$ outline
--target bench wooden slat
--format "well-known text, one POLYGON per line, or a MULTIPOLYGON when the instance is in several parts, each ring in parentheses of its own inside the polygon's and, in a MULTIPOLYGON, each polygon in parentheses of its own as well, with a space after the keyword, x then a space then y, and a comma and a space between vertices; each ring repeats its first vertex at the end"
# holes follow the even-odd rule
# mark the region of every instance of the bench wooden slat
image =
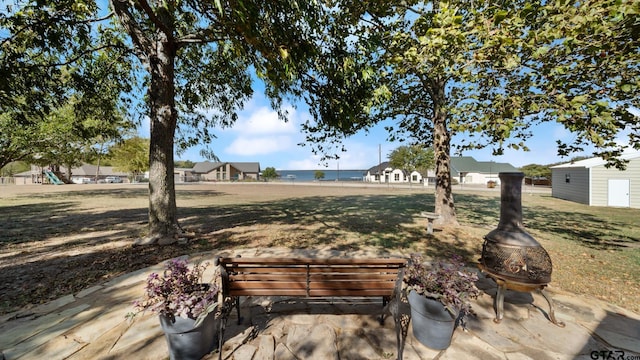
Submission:
POLYGON ((307 269, 304 267, 272 267, 258 266, 252 267, 244 266, 242 267, 237 267, 227 268, 227 271, 234 273, 303 273, 303 274, 307 272, 307 269))
POLYGON ((390 281, 394 282, 397 278, 397 271, 392 273, 376 274, 367 273, 347 274, 342 273, 338 274, 316 273, 310 273, 309 279, 311 282, 316 281, 325 281, 329 280, 342 281, 347 281, 351 280, 356 281, 390 281))
POLYGON ((398 274, 398 268, 388 269, 390 268, 368 268, 364 267, 352 268, 353 267, 343 268, 334 267, 328 268, 312 268, 308 269, 310 273, 360 273, 365 274, 388 273, 393 273, 398 274))
POLYGON ((306 282, 296 282, 274 281, 236 281, 230 283, 230 289, 234 291, 238 289, 298 289, 306 289, 307 287, 306 282))
POLYGON ((312 282, 308 285, 311 290, 322 289, 337 289, 348 290, 352 289, 356 290, 367 289, 386 289, 393 290, 395 284, 392 282, 348 282, 327 281, 323 282, 312 282))
POLYGON ((307 277, 306 273, 293 274, 289 273, 269 273, 253 274, 242 273, 238 274, 230 274, 229 277, 230 281, 234 282, 235 281, 295 281, 306 282, 307 277))
POLYGON ((394 258, 382 258, 368 259, 346 258, 329 258, 325 259, 311 258, 245 258, 239 257, 241 258, 221 258, 220 263, 227 265, 231 264, 235 265, 250 264, 270 264, 293 265, 328 265, 326 264, 335 265, 352 265, 356 264, 365 265, 389 265, 404 266, 406 262, 406 259, 394 258))
POLYGON ((393 289, 388 290, 378 289, 355 290, 333 289, 318 289, 316 290, 312 289, 309 293, 309 297, 326 297, 343 296, 347 297, 360 296, 366 297, 377 296, 391 296, 393 292, 393 289))
POLYGON ((398 268, 391 269, 385 268, 384 269, 378 268, 308 268, 288 268, 258 267, 245 267, 241 268, 231 268, 227 270, 232 274, 259 274, 257 273, 266 274, 286 274, 295 273, 306 274, 307 271, 313 274, 329 274, 333 273, 360 274, 397 274, 398 268))
POLYGON ((263 289, 240 289, 231 291, 231 296, 289 296, 306 297, 307 293, 306 289, 278 289, 275 292, 274 289, 263 289))

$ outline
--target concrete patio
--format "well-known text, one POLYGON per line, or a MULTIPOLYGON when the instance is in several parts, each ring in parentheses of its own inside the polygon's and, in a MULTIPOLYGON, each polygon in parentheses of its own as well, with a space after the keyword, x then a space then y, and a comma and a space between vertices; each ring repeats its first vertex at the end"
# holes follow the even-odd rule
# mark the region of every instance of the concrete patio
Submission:
MULTIPOLYGON (((467 330, 457 328, 451 345, 447 350, 438 351, 427 348, 414 339, 410 328, 405 342, 404 359, 506 359, 511 360, 534 359, 640 359, 640 315, 596 299, 555 290, 552 283, 548 291, 555 303, 556 317, 567 325, 562 329, 546 319, 547 303, 537 294, 508 292, 505 298, 505 316, 501 324, 494 323, 493 296, 496 290, 494 282, 481 276, 479 287, 485 292, 473 304, 475 315, 469 318, 467 330)), ((0 317, 0 359, 168 359, 167 347, 157 316, 149 313, 130 322, 124 316, 132 310, 131 303, 142 294, 145 279, 149 273, 160 271, 164 264, 158 264, 40 306, 0 317)), ((222 354, 223 359, 253 360, 274 359, 397 359, 396 338, 393 318, 389 315, 382 326, 378 321, 382 308, 380 299, 358 298, 305 299, 295 298, 244 298, 241 306, 244 321, 237 326, 234 310, 228 323, 222 354)), ((218 256, 336 257, 346 254, 326 249, 298 250, 272 248, 268 249, 244 249, 232 252, 210 253, 191 256, 190 261, 206 261, 218 256)), ((409 256, 405 254, 381 253, 373 250, 362 250, 348 253, 350 257, 409 256)), ((219 354, 215 351, 204 359, 217 359, 219 354)))

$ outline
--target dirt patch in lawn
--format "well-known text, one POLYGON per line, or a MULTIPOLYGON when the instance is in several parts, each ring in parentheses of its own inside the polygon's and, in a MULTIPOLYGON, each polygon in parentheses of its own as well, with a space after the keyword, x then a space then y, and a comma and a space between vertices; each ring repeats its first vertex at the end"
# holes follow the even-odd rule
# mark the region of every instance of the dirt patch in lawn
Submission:
MULTIPOLYGON (((481 253, 482 236, 496 226, 499 216, 499 191, 456 194, 460 228, 443 230, 437 227, 434 235, 427 235, 424 220, 416 216, 422 211, 433 211, 433 188, 376 186, 346 183, 299 184, 219 183, 213 184, 178 185, 176 191, 179 219, 184 228, 197 234, 196 238, 182 245, 133 247, 133 240, 146 234, 147 227, 148 191, 145 185, 117 184, 99 184, 48 186, 0 186, 0 257, 0 315, 53 300, 64 295, 75 293, 118 276, 180 255, 234 248, 253 247, 331 248, 344 250, 374 247, 409 253, 417 250, 433 257, 448 256, 453 253, 461 254, 473 266, 481 253)), ((598 249, 586 243, 573 242, 543 226, 530 229, 549 251, 554 263, 554 279, 552 286, 599 297, 639 313, 638 246, 621 249, 608 247, 598 249), (596 285, 592 278, 595 270, 603 279, 596 285), (613 277, 606 275, 609 268, 618 275, 613 277)), ((523 199, 526 206, 549 208, 559 214, 566 211, 553 204, 556 199, 534 195, 523 199)), ((620 238, 630 245, 638 245, 637 235, 612 233, 611 237, 620 238)))

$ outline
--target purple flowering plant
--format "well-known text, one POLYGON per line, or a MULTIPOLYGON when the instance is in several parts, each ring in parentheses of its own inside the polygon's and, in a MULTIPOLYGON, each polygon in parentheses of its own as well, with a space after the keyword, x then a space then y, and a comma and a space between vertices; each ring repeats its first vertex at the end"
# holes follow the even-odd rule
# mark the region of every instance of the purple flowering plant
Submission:
POLYGON ((134 301, 135 312, 126 315, 131 318, 137 313, 148 310, 166 316, 170 319, 177 317, 196 319, 196 327, 211 312, 216 308, 219 289, 215 284, 203 283, 202 275, 209 263, 197 264, 190 269, 186 260, 178 259, 172 259, 167 262, 163 274, 151 273, 147 278, 144 295, 141 299, 134 301))
POLYGON ((410 257, 410 262, 405 272, 404 281, 406 283, 408 292, 414 290, 419 294, 440 301, 450 313, 454 315, 458 312, 463 325, 466 317, 471 311, 471 305, 470 300, 476 298, 480 295, 480 291, 475 284, 478 279, 477 273, 464 269, 464 263, 459 255, 454 255, 446 261, 441 260, 433 262, 429 267, 425 262, 421 254, 413 253, 410 257))

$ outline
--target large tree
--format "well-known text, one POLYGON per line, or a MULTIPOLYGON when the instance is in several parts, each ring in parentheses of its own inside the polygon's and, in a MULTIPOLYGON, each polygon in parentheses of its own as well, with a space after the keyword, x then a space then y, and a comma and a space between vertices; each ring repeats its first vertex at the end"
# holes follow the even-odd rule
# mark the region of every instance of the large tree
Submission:
POLYGON ((336 79, 363 77, 350 69, 344 70, 345 61, 352 56, 343 39, 347 38, 348 25, 336 16, 347 10, 330 1, 324 2, 287 0, 257 1, 211 1, 189 0, 184 1, 110 0, 111 7, 117 16, 118 23, 130 37, 134 51, 147 73, 147 89, 146 103, 151 125, 150 153, 149 161, 150 169, 149 234, 137 244, 173 243, 183 232, 178 223, 173 172, 174 142, 177 136, 179 149, 213 138, 210 128, 231 126, 238 117, 237 113, 253 95, 252 81, 255 75, 265 84, 265 93, 284 120, 285 114, 282 104, 286 96, 306 99, 316 115, 325 119, 338 117, 350 121, 361 113, 362 103, 352 101, 358 87, 351 87, 348 82, 332 83, 336 79), (324 97, 328 88, 340 94, 330 98, 324 97))
POLYGON ((498 3, 488 1, 392 2, 393 16, 363 19, 381 42, 370 58, 376 63, 383 82, 372 105, 376 117, 365 123, 344 124, 320 123, 306 128, 314 139, 346 135, 388 119, 395 120, 389 128, 390 140, 407 139, 412 142, 433 144, 436 163, 436 186, 435 209, 441 216, 439 222, 453 225, 457 224, 450 174, 450 154, 453 147, 459 151, 490 146, 497 156, 507 147, 526 150, 526 140, 531 137, 534 125, 555 120, 577 135, 572 144, 559 144, 560 154, 580 150, 582 145, 592 145, 614 162, 622 147, 613 141, 621 132, 628 131, 630 144, 639 149, 638 125, 625 110, 630 105, 638 106, 640 99, 634 96, 640 88, 638 38, 638 1, 589 0, 585 1, 502 1, 498 3), (452 145, 455 134, 462 140, 452 145))
MULTIPOLYGON (((34 97, 28 84, 40 84, 28 70, 32 68, 42 73, 51 72, 55 79, 63 77, 66 69, 83 70, 82 60, 102 50, 120 51, 111 59, 124 64, 141 64, 140 71, 134 66, 128 79, 112 79, 115 84, 138 82, 148 89, 141 105, 150 121, 150 135, 149 234, 137 244, 172 243, 184 233, 178 224, 173 173, 174 144, 180 150, 215 138, 211 128, 233 125, 238 116, 238 112, 253 94, 252 83, 257 76, 265 85, 265 93, 282 118, 287 118, 282 104, 287 96, 305 99, 314 110, 314 115, 326 118, 340 118, 349 121, 361 112, 362 103, 353 100, 362 96, 352 96, 366 80, 363 75, 348 66, 350 53, 356 49, 347 47, 348 17, 337 16, 353 8, 362 12, 363 4, 359 3, 342 5, 332 1, 321 2, 288 0, 259 1, 141 0, 109 0, 110 13, 99 19, 97 3, 78 0, 33 0, 24 2, 19 9, 12 9, 9 16, 0 18, 11 34, 6 42, 27 38, 22 51, 18 46, 4 57, 2 74, 11 74, 14 59, 28 63, 23 77, 15 81, 14 89, 23 89, 24 95, 34 97), (123 43, 118 34, 128 35, 123 43), (36 62, 30 53, 38 55, 36 62)), ((44 81, 42 88, 55 95, 67 89, 44 81)), ((21 114, 14 96, 0 99, 21 114)), ((88 92, 87 82, 78 81, 75 88, 88 92)), ((57 103, 58 96, 43 104, 57 103)))

